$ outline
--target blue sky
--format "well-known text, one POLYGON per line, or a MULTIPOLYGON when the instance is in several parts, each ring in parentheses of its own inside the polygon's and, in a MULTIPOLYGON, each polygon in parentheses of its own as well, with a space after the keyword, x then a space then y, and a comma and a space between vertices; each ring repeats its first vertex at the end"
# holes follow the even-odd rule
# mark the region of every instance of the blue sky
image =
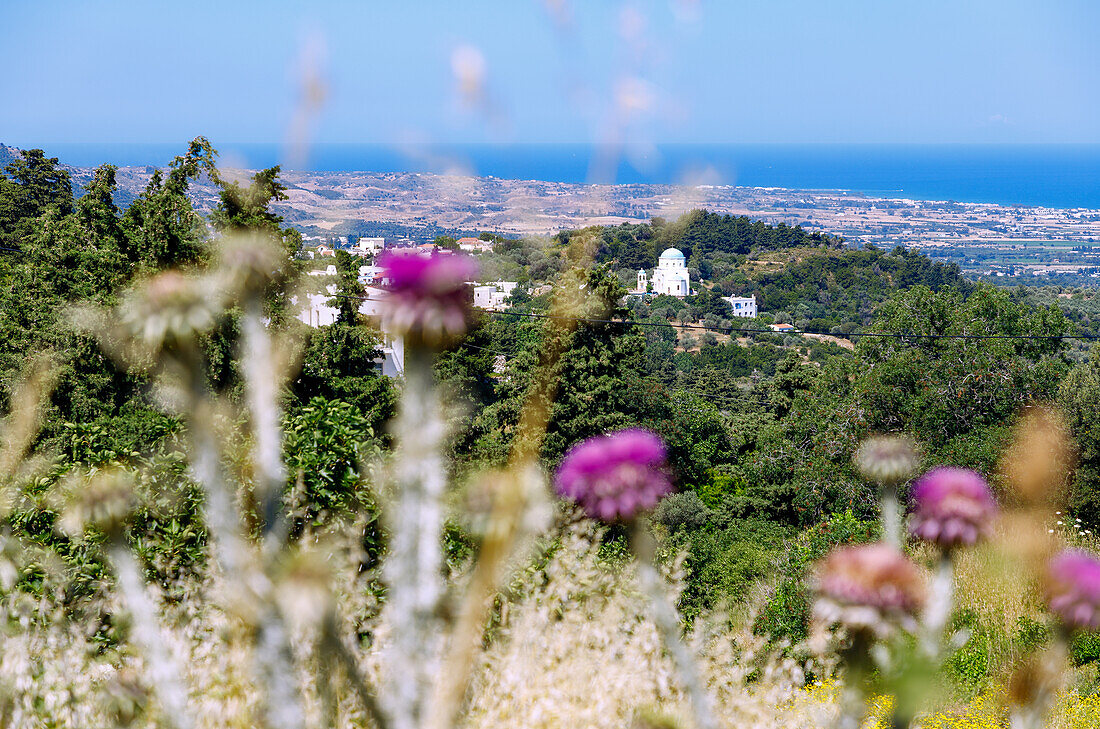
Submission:
POLYGON ((66 142, 180 142, 201 133, 222 142, 283 142, 298 129, 315 142, 580 142, 610 139, 635 142, 919 142, 1100 142, 1100 4, 1089 0, 922 0, 761 0, 757 1, 669 0, 624 3, 601 0, 404 1, 354 0, 339 2, 106 0, 102 2, 3 0, 0 9, 0 141, 24 146, 66 142), (328 92, 316 114, 302 116, 302 79, 312 70, 328 92))

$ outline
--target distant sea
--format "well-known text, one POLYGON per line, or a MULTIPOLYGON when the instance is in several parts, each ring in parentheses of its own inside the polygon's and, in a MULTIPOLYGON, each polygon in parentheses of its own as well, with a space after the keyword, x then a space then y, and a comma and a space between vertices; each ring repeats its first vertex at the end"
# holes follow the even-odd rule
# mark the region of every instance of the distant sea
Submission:
MULTIPOLYGON (((852 190, 869 196, 1044 206, 1100 208, 1100 145, 880 145, 876 144, 752 145, 660 145, 643 154, 619 154, 609 160, 593 145, 559 144, 389 146, 369 144, 322 144, 313 146, 304 169, 319 171, 423 172, 441 173, 458 171, 481 176, 563 182, 672 183, 688 182, 814 190, 852 190)), ((186 147, 181 144, 45 144, 49 153, 74 166, 92 166, 106 162, 122 165, 163 165, 186 147)), ((215 142, 225 165, 258 169, 286 162, 279 144, 235 144, 215 142)))

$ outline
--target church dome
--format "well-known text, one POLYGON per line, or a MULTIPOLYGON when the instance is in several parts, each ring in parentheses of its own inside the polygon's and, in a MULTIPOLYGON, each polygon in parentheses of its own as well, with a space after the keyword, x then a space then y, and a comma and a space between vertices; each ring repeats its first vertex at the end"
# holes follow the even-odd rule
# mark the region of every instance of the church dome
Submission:
POLYGON ((665 260, 682 260, 685 258, 683 253, 679 249, 673 248, 668 248, 660 255, 660 259, 665 260))

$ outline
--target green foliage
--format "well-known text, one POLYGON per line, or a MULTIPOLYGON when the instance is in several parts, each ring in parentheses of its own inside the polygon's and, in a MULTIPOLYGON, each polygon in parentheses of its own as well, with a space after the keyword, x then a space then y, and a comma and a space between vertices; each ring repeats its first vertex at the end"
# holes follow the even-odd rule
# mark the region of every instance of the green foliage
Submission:
MULTIPOLYGON (((196 515, 201 513, 201 498, 181 466, 178 422, 153 408, 143 378, 119 371, 98 346, 69 327, 68 308, 77 303, 113 306, 130 280, 166 267, 203 264, 208 254, 207 226, 188 198, 189 185, 201 176, 222 183, 213 164, 217 154, 206 139, 198 138, 163 171, 155 170, 146 188, 123 214, 115 203, 116 169, 108 164, 97 169, 74 202, 68 174, 40 152, 28 152, 0 174, 0 232, 20 253, 0 257, 0 333, 6 345, 0 350, 0 411, 6 409, 11 388, 34 354, 52 350, 57 380, 35 451, 54 467, 26 485, 25 502, 7 521, 14 532, 58 554, 75 580, 73 598, 92 592, 103 576, 94 545, 71 541, 54 528, 57 515, 46 494, 65 477, 112 465, 134 469, 140 485, 137 511, 131 523, 130 538, 154 575, 166 585, 202 565, 205 533, 196 515)), ((366 434, 393 410, 392 385, 375 374, 356 371, 364 363, 370 368, 376 340, 363 332, 313 341, 312 375, 297 383, 300 395, 335 394, 344 396, 367 423, 366 434)), ((288 247, 301 236, 278 228, 279 219, 266 208, 282 192, 273 169, 257 175, 248 189, 228 183, 216 213, 219 230, 261 232, 281 239, 288 247)), ((232 314, 202 340, 210 384, 231 401, 236 395, 236 316, 232 314)), ((334 491, 318 487, 319 504, 309 510, 311 515, 333 507, 334 491)), ((314 457, 322 462, 327 454, 315 448, 314 457)))
MULTIPOLYGON (((540 451, 547 460, 555 461, 574 443, 584 438, 637 423, 642 415, 640 401, 644 400, 642 377, 644 370, 644 338, 636 327, 619 324, 579 322, 575 328, 552 319, 541 320, 540 346, 517 352, 507 377, 502 379, 498 399, 480 414, 473 426, 476 438, 475 451, 492 460, 503 458, 514 436, 523 407, 546 408, 549 419, 540 451)), ((599 267, 586 271, 573 271, 563 284, 563 290, 577 293, 569 309, 577 317, 603 319, 626 315, 615 303, 624 295, 620 284, 606 268, 599 267)))
POLYGON ((1095 530, 1100 524, 1100 345, 1096 345, 1091 351, 1087 361, 1077 364, 1067 375, 1059 386, 1057 399, 1078 449, 1078 463, 1070 482, 1068 492, 1068 505, 1075 516, 1079 517, 1095 530))
POLYGON ((199 137, 191 142, 186 153, 176 157, 170 165, 166 178, 159 169, 155 170, 143 193, 129 206, 120 223, 126 234, 125 251, 127 258, 146 271, 198 262, 206 253, 206 239, 205 222, 193 208, 187 193, 191 182, 203 175, 216 179, 216 152, 205 138, 199 137))
POLYGON ((352 325, 360 321, 359 309, 366 290, 359 281, 358 271, 359 267, 359 259, 344 250, 337 250, 334 259, 337 272, 337 296, 329 301, 328 305, 338 309, 336 324, 352 325))
POLYGON ((965 688, 974 691, 983 684, 990 672, 991 664, 989 637, 981 628, 978 617, 971 612, 965 611, 953 619, 951 627, 955 632, 964 629, 970 632, 970 638, 949 657, 947 664, 948 670, 955 680, 965 688))
POLYGON ((756 343, 745 346, 732 342, 723 344, 704 345, 696 355, 690 356, 684 369, 688 373, 708 369, 725 371, 736 377, 745 377, 757 372, 770 376, 775 375, 778 364, 787 354, 782 348, 766 343, 756 343))
POLYGON ((779 272, 764 272, 750 284, 746 282, 736 289, 743 292, 754 291, 762 311, 786 311, 795 313, 795 319, 805 321, 798 327, 822 331, 849 322, 866 325, 873 318, 875 305, 890 297, 894 292, 922 286, 937 292, 951 286, 967 294, 974 285, 962 278, 955 265, 937 263, 918 253, 898 248, 888 254, 874 248, 844 252, 838 255, 810 256, 786 266, 779 272))
POLYGON ((136 400, 125 402, 117 414, 90 421, 63 423, 55 441, 62 456, 69 463, 93 466, 114 462, 120 462, 141 457, 144 449, 179 431, 178 421, 136 400))
MULTIPOLYGON (((1023 616, 1017 619, 1014 631, 1006 631, 1001 622, 1001 616, 983 616, 972 610, 959 610, 953 615, 948 627, 949 633, 966 637, 966 641, 949 655, 945 667, 947 674, 965 694, 974 695, 994 682, 1002 680, 1005 672, 1014 668, 1021 657, 1042 647, 1051 639, 1051 630, 1044 624, 1023 616)), ((1088 635, 1083 635, 1084 640, 1078 644, 1076 639, 1071 641, 1070 652, 1076 663, 1080 645, 1080 665, 1096 658, 1092 653, 1100 643, 1089 644, 1088 635)))
POLYGON ((278 181, 279 165, 257 172, 252 176, 250 184, 246 187, 235 181, 221 180, 220 205, 212 211, 211 218, 217 230, 225 232, 265 232, 275 237, 281 236, 282 230, 280 226, 283 219, 270 210, 270 203, 287 199, 285 185, 278 181))
POLYGON ((763 608, 757 617, 754 629, 758 634, 770 636, 774 641, 785 640, 797 642, 806 638, 810 611, 810 593, 807 578, 812 565, 838 546, 854 543, 865 543, 878 539, 880 526, 877 522, 860 520, 850 512, 837 514, 805 531, 787 545, 774 568, 774 585, 763 608))
MULTIPOLYGON (((908 430, 936 448, 955 437, 1008 421, 1028 402, 1054 399, 1059 381, 1068 369, 1060 339, 943 339, 916 336, 912 338, 864 338, 857 348, 865 372, 853 388, 866 413, 863 419, 866 427, 882 430, 908 430)), ((920 285, 889 300, 880 309, 873 328, 878 331, 935 335, 940 334, 993 335, 1003 334, 1048 336, 1066 333, 1068 324, 1059 310, 1037 310, 1013 302, 1005 291, 980 284, 969 297, 951 288, 936 292, 920 285)))
POLYGON ((72 212, 73 198, 69 173, 59 167, 59 158, 47 158, 41 149, 22 151, 21 157, 6 165, 0 178, 0 246, 19 249, 26 238, 36 230, 38 218, 51 209, 57 216, 64 216, 72 212))
POLYGON ((713 513, 694 490, 674 494, 662 500, 653 513, 653 520, 673 534, 681 530, 695 531, 704 527, 713 519, 713 513))
POLYGON ((292 537, 306 529, 319 526, 336 515, 354 510, 368 514, 368 554, 373 560, 381 553, 382 535, 378 520, 378 507, 364 474, 364 466, 380 457, 380 447, 370 423, 351 402, 314 397, 305 404, 289 412, 284 419, 284 434, 285 461, 294 487, 292 537))
POLYGON ((305 332, 306 344, 300 371, 289 387, 298 403, 305 403, 318 397, 345 402, 354 407, 375 432, 381 432, 382 425, 393 416, 396 406, 396 393, 391 379, 381 375, 380 366, 374 362, 380 355, 378 348, 380 341, 379 335, 366 327, 338 322, 332 325, 312 328, 305 332))
POLYGON ((674 533, 667 547, 673 553, 679 549, 687 549, 687 558, 684 563, 686 586, 680 597, 679 607, 686 620, 692 620, 704 611, 744 602, 751 589, 769 574, 788 534, 779 524, 763 519, 719 519, 701 529, 681 529, 674 533))
POLYGON ((1074 666, 1083 666, 1100 660, 1100 634, 1093 632, 1081 632, 1074 635, 1070 642, 1069 651, 1074 666))

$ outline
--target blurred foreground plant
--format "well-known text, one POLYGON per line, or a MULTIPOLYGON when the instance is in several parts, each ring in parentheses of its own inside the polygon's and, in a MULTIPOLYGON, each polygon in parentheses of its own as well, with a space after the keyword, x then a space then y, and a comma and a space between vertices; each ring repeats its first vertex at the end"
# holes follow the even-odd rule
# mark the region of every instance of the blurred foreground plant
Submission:
MULTIPOLYGON (((1100 560, 1089 554, 1066 552, 1051 562, 1054 530, 1045 530, 1071 462, 1064 427, 1054 412, 1036 408, 1021 418, 1015 443, 1005 455, 1004 476, 1010 487, 1004 516, 985 479, 975 472, 951 467, 932 468, 912 486, 908 532, 926 544, 922 553, 934 555, 931 579, 926 582, 913 562, 885 544, 836 550, 821 563, 817 573, 815 615, 823 626, 838 625, 844 629, 841 654, 848 671, 840 726, 859 726, 872 691, 884 691, 892 696, 885 723, 894 728, 928 724, 920 717, 938 704, 946 662, 971 636, 964 630, 951 630, 956 601, 959 562, 964 550, 996 535, 992 550, 1008 566, 986 590, 1035 595, 1034 586, 1041 583, 1046 601, 1060 626, 1050 647, 1041 639, 1020 643, 1020 655, 1011 666, 1007 681, 1005 721, 1014 727, 1042 727, 1061 689, 1066 667, 1066 646, 1078 631, 1100 628, 1100 560)), ((902 439, 869 439, 855 455, 859 470, 884 486, 882 520, 887 538, 900 531, 899 515, 891 501, 897 485, 912 473, 914 447, 902 439)))

